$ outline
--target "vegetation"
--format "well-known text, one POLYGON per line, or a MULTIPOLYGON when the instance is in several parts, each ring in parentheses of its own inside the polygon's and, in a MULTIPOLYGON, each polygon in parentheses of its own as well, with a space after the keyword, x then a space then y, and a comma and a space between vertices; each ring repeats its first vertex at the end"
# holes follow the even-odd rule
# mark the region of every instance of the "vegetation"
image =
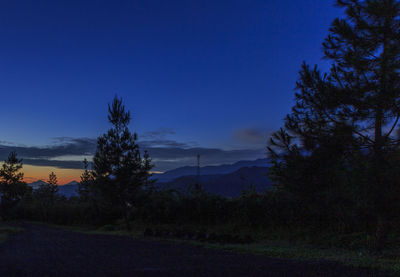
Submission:
MULTIPOLYGON (((49 184, 32 193, 22 181, 21 162, 13 152, 0 170, 1 214, 4 219, 17 218, 46 221, 59 224, 96 226, 109 231, 117 230, 122 221, 126 230, 134 229, 143 235, 194 238, 209 242, 236 243, 265 242, 254 246, 256 252, 292 255, 296 257, 310 245, 330 249, 338 261, 337 253, 359 253, 369 261, 388 263, 398 267, 400 214, 400 136, 398 127, 400 114, 400 0, 338 0, 336 4, 346 10, 346 19, 335 19, 323 44, 325 58, 331 61, 330 72, 323 72, 304 63, 297 83, 296 104, 285 120, 285 125, 271 137, 268 148, 272 163, 269 173, 275 187, 271 190, 262 194, 250 189, 237 198, 229 199, 206 193, 199 184, 186 193, 156 189, 150 180, 151 160, 146 151, 142 154, 137 143, 137 136, 128 129, 131 118, 121 100, 116 97, 108 108, 108 120, 112 127, 98 139, 92 166, 85 160, 79 188, 80 196, 68 199, 56 196, 57 178, 53 172, 49 177, 49 184), (300 250, 290 254, 287 248, 294 245, 300 250), (285 242, 274 248, 272 241, 285 242)), ((306 252, 318 256, 314 248, 306 252)))
POLYGON ((1 196, 0 211, 2 219, 9 219, 11 209, 27 194, 31 192, 28 187, 23 181, 23 173, 19 172, 22 167, 22 160, 18 159, 16 152, 11 152, 8 157, 8 159, 4 162, 0 171, 0 190, 1 196))
POLYGON ((54 172, 51 172, 49 176, 49 180, 45 183, 41 184, 39 188, 33 192, 33 198, 37 201, 35 201, 39 206, 40 211, 41 209, 42 219, 42 220, 47 221, 48 219, 49 210, 54 207, 55 200, 57 196, 56 194, 58 190, 57 182, 58 184, 57 178, 54 172))
POLYGON ((7 226, 9 225, 0 224, 0 243, 4 242, 9 236, 10 235, 17 233, 21 231, 22 231, 22 229, 17 227, 7 226))
POLYGON ((323 74, 316 66, 312 68, 303 64, 297 84, 296 103, 291 112, 286 118, 284 128, 273 135, 269 148, 274 164, 271 170, 273 179, 278 187, 303 203, 312 219, 312 224, 321 227, 332 226, 340 231, 359 230, 367 230, 374 234, 374 250, 381 251, 392 224, 398 222, 400 193, 399 172, 399 138, 396 133, 400 117, 400 78, 398 69, 400 65, 400 2, 392 0, 370 0, 366 1, 340 0, 336 4, 346 10, 346 19, 336 19, 331 26, 329 35, 323 44, 325 58, 331 61, 331 70, 323 74))

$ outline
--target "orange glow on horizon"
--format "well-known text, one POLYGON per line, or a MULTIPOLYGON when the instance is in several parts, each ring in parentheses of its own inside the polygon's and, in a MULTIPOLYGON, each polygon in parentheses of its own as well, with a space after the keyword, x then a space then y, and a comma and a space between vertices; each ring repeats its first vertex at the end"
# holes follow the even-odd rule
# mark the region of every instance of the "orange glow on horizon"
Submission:
MULTIPOLYGON (((47 181, 49 179, 49 175, 52 171, 56 174, 59 185, 63 185, 73 181, 80 182, 80 177, 83 172, 83 169, 66 169, 54 167, 40 166, 28 165, 24 164, 22 170, 21 170, 24 174, 24 181, 28 183, 35 182, 39 180, 47 181)), ((162 171, 151 171, 152 174, 160 174, 165 173, 162 171)))
POLYGON ((78 169, 65 169, 54 167, 39 166, 27 165, 23 165, 22 171, 24 174, 24 181, 28 183, 34 182, 40 180, 47 181, 51 172, 55 173, 57 177, 59 185, 63 185, 68 183, 72 181, 80 181, 80 177, 83 171, 84 170, 78 169))

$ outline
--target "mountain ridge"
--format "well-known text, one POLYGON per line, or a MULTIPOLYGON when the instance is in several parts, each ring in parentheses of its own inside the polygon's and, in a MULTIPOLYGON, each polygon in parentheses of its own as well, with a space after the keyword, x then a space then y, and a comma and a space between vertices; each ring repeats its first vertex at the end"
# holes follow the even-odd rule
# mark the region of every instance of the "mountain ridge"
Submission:
MULTIPOLYGON (((269 159, 258 159, 253 161, 241 161, 231 164, 225 164, 213 166, 205 166, 200 168, 200 183, 207 192, 222 196, 233 197, 239 196, 243 191, 253 185, 257 192, 261 192, 270 188, 270 181, 266 175, 268 171, 269 159)), ((168 171, 162 174, 154 174, 151 179, 156 180, 155 186, 160 189, 174 189, 186 191, 198 181, 197 172, 198 168, 195 166, 186 166, 168 171)), ((58 186, 58 194, 66 197, 79 196, 78 189, 78 181, 72 181, 70 183, 58 186)), ((28 184, 35 190, 42 184, 47 182, 41 180, 28 184)))
MULTIPOLYGON (((247 160, 239 161, 235 163, 200 167, 200 175, 215 175, 228 174, 240 169, 244 167, 254 167, 252 166, 261 167, 268 167, 270 159, 266 158, 264 159, 259 159, 252 161, 247 160)), ((152 178, 158 180, 155 182, 163 183, 168 182, 180 177, 184 176, 197 175, 197 166, 186 166, 167 171, 161 174, 154 174, 152 178)))
MULTIPOLYGON (((78 186, 79 182, 75 181, 72 181, 68 183, 63 185, 58 185, 58 194, 66 197, 69 198, 73 196, 77 196, 79 195, 78 190, 78 186)), ((37 181, 26 184, 29 186, 34 190, 38 189, 41 185, 46 184, 48 183, 42 180, 39 180, 37 181)))
POLYGON ((196 175, 182 176, 171 181, 162 183, 163 182, 156 183, 156 188, 161 189, 174 189, 182 192, 186 192, 197 183, 200 182, 200 184, 205 191, 209 193, 227 197, 238 197, 244 190, 248 189, 252 186, 257 192, 262 192, 270 189, 271 185, 270 181, 267 176, 268 171, 268 167, 255 167, 243 167, 233 172, 225 174, 204 175, 200 175, 200 181, 196 175))

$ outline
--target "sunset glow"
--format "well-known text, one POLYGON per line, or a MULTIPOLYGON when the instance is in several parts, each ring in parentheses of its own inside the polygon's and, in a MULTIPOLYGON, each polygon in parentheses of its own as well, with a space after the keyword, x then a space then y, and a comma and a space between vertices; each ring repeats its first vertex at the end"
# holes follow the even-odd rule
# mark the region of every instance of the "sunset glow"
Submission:
POLYGON ((58 180, 58 184, 62 185, 68 183, 72 181, 80 181, 80 175, 82 174, 82 170, 78 169, 64 169, 53 167, 36 166, 28 165, 24 165, 22 171, 24 174, 24 181, 28 183, 34 182, 40 180, 46 181, 48 178, 50 173, 53 172, 56 174, 58 180))

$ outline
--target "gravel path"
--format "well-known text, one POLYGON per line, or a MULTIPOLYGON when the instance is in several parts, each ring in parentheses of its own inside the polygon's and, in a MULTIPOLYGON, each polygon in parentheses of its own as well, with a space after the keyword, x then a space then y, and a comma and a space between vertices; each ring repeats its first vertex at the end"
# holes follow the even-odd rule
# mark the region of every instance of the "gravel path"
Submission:
POLYGON ((257 255, 232 253, 227 251, 215 250, 178 243, 140 239, 135 239, 119 236, 85 234, 34 224, 19 224, 25 231, 12 236, 8 241, 0 245, 0 276, 108 276, 172 276, 195 277, 200 276, 209 277, 216 276, 221 277, 242 276, 308 276, 385 276, 366 269, 355 269, 331 263, 319 262, 299 262, 273 258, 257 255))

